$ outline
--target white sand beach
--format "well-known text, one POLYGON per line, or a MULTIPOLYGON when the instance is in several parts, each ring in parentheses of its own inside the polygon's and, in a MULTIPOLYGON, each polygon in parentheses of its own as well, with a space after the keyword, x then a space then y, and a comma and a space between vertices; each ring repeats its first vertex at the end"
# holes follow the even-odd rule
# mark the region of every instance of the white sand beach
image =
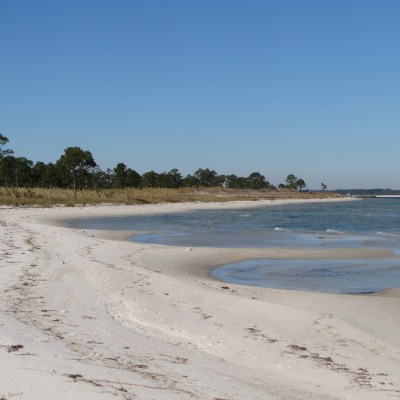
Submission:
POLYGON ((239 286, 217 281, 207 274, 212 267, 249 257, 304 258, 379 258, 391 257, 391 252, 374 249, 346 249, 339 254, 335 250, 187 248, 133 243, 123 240, 124 235, 100 231, 76 230, 57 225, 54 221, 63 218, 184 211, 190 209, 256 206, 267 203, 170 204, 145 206, 118 206, 34 208, 0 208, 0 400, 72 399, 76 400, 141 399, 149 400, 208 399, 214 400, 285 399, 400 399, 400 292, 397 288, 373 295, 340 295, 289 291, 239 286))

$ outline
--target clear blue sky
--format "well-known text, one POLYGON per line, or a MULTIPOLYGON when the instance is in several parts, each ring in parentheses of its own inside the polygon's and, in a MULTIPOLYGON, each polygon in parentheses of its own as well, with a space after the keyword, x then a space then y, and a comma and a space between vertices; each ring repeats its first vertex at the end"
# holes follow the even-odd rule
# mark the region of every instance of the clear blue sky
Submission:
POLYGON ((258 170, 273 184, 283 182, 287 174, 292 173, 304 179, 310 188, 319 188, 322 181, 329 189, 352 187, 400 187, 400 1, 396 0, 200 0, 76 0, 62 1, 0 0, 0 132, 10 139, 9 147, 18 155, 36 161, 55 162, 67 146, 78 146, 90 151, 102 169, 112 168, 120 161, 141 173, 152 169, 160 173, 177 167, 185 176, 199 168, 215 169, 219 173, 233 173, 244 176, 258 170))

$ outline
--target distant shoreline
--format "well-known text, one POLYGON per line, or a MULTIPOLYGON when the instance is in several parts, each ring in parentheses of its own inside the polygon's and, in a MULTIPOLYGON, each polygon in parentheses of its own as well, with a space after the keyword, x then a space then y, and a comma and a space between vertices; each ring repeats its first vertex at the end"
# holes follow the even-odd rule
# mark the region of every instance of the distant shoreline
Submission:
POLYGON ((39 188, 0 187, 0 205, 19 206, 38 206, 43 207, 64 205, 69 206, 96 205, 114 204, 119 205, 137 205, 171 203, 203 202, 252 201, 268 200, 309 199, 341 198, 341 195, 327 192, 300 192, 293 190, 274 190, 264 189, 260 190, 242 189, 232 189, 217 187, 202 187, 171 189, 150 188, 138 189, 131 188, 123 189, 80 190, 75 192, 69 189, 49 188, 45 189, 39 188))

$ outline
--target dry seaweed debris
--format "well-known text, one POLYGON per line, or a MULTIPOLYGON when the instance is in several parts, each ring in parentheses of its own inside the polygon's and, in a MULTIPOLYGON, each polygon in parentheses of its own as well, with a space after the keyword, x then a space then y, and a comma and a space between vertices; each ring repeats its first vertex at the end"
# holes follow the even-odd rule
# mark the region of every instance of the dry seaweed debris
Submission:
MULTIPOLYGON (((0 345, 0 347, 2 347, 6 349, 8 353, 15 352, 16 352, 24 348, 24 346, 20 344, 16 344, 18 345, 0 345)), ((0 399, 1 400, 1 397, 0 399)))

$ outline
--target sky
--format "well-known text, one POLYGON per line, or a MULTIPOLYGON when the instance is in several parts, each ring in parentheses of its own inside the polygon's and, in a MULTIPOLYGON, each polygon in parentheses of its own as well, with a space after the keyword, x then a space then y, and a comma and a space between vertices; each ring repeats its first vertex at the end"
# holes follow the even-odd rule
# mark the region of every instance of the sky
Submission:
POLYGON ((162 172, 177 168, 183 175, 191 174, 199 168, 211 168, 219 173, 247 176, 254 171, 260 172, 274 185, 280 184, 290 172, 304 179, 310 189, 319 189, 323 181, 329 189, 346 188, 400 188, 400 0, 158 0, 0 0, 0 132, 10 140, 8 145, 16 154, 35 161, 55 162, 70 145, 90 151, 101 169, 112 168, 121 161, 141 174, 151 170, 162 172))

